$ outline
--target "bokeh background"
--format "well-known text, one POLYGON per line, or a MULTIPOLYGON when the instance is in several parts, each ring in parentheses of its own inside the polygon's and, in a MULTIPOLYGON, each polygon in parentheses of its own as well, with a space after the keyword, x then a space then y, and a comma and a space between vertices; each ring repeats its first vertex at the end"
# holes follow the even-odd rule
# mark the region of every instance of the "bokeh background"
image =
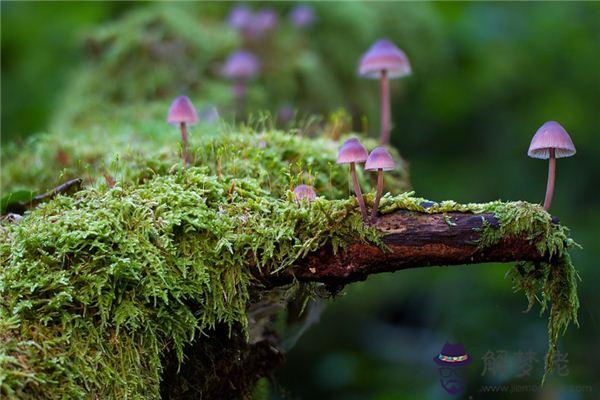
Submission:
POLYGON ((289 18, 295 3, 246 3, 253 16, 262 13, 262 27, 257 31, 234 29, 227 22, 235 3, 86 3, 2 2, 2 146, 20 146, 40 132, 54 132, 109 120, 111 109, 169 98, 180 92, 191 92, 208 118, 214 109, 227 118, 235 112, 230 83, 218 73, 227 56, 241 46, 255 52, 261 60, 261 72, 249 86, 246 112, 269 111, 283 128, 291 112, 297 119, 320 114, 324 122, 377 136, 378 84, 358 77, 356 71, 360 56, 374 40, 387 36, 406 52, 413 66, 413 76, 392 82, 393 143, 410 164, 412 184, 418 195, 436 200, 487 201, 495 199, 543 201, 547 163, 525 156, 531 137, 543 122, 556 119, 566 127, 578 149, 576 157, 558 160, 557 185, 552 212, 568 225, 583 249, 573 251, 573 260, 580 273, 580 327, 571 327, 560 342, 568 370, 550 377, 542 393, 482 393, 482 385, 534 385, 540 382, 547 342, 545 316, 538 316, 539 309, 523 314, 527 302, 504 277, 507 265, 485 265, 415 270, 377 276, 346 288, 344 295, 329 303, 319 322, 308 330, 290 353, 285 367, 277 373, 271 398, 386 399, 436 399, 449 397, 440 387, 434 357, 446 341, 463 343, 475 362, 468 368, 469 384, 464 398, 513 398, 590 399, 600 397, 600 323, 599 301, 600 211, 598 207, 600 79, 600 3, 387 3, 365 2, 308 3, 315 19, 303 25, 289 18), (521 368, 514 353, 532 351, 538 355, 529 376, 518 377, 521 368), (509 359, 497 364, 497 374, 484 371, 484 354, 506 352, 509 359))

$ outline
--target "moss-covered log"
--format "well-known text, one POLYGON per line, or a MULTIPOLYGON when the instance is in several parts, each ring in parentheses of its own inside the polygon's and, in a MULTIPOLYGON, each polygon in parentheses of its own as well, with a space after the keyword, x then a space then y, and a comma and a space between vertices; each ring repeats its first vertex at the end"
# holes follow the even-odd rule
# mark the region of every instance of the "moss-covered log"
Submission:
POLYGON ((381 216, 374 226, 381 234, 381 239, 385 246, 362 242, 348 244, 343 252, 336 254, 331 248, 325 247, 301 260, 295 268, 286 271, 271 281, 283 283, 293 279, 308 282, 318 282, 342 285, 365 279, 372 274, 395 271, 409 268, 499 262, 551 262, 551 256, 540 252, 535 243, 525 235, 517 236, 507 235, 491 246, 479 246, 484 229, 495 229, 499 227, 498 218, 492 213, 477 214, 461 212, 431 214, 402 210, 393 213, 381 216))
MULTIPOLYGON (((246 397, 257 379, 279 365, 278 332, 273 332, 272 310, 290 311, 289 302, 299 303, 320 289, 313 281, 328 283, 330 287, 364 278, 367 274, 411 266, 492 261, 533 261, 509 269, 514 287, 525 291, 531 304, 539 298, 543 308, 550 304, 548 367, 555 351, 559 332, 577 317, 576 274, 567 252, 574 243, 565 227, 557 223, 538 205, 522 202, 492 202, 483 204, 435 203, 408 193, 384 196, 380 204, 380 221, 374 226, 363 224, 355 199, 346 195, 347 172, 334 162, 339 143, 326 139, 315 139, 275 131, 249 132, 199 137, 192 147, 195 161, 190 168, 182 168, 177 150, 157 143, 153 151, 122 150, 118 163, 99 162, 83 170, 74 160, 63 179, 87 175, 86 186, 75 194, 61 194, 28 210, 17 223, 0 223, 0 393, 11 398, 84 398, 96 395, 102 398, 181 398, 222 393, 225 388, 246 397), (312 182, 320 196, 313 202, 295 202, 290 188, 301 182, 312 182), (100 176, 105 169, 117 178, 117 186, 109 188, 100 176), (280 288, 265 284, 265 279, 289 284, 280 288), (266 360, 254 351, 263 351, 273 359, 266 360), (321 279, 312 279, 313 270, 321 274, 321 279)), ((50 184, 54 150, 68 143, 67 140, 40 142, 4 164, 12 188, 41 177, 40 182, 50 184), (40 167, 28 172, 19 167, 21 158, 30 153, 40 167)), ((69 147, 71 160, 96 159, 119 145, 107 142, 103 146, 69 147)), ((388 186, 399 192, 404 174, 387 181, 388 186)), ((367 190, 366 203, 372 208, 374 195, 367 190)), ((360 178, 368 189, 367 175, 360 178)))

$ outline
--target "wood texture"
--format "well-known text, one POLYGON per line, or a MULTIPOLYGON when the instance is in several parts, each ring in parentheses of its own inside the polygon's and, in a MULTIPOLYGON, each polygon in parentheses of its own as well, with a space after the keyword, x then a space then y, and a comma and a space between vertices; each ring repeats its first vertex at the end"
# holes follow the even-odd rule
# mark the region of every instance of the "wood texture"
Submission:
POLYGON ((272 283, 281 284, 292 280, 321 282, 333 285, 345 284, 366 279, 370 274, 395 271, 410 268, 495 262, 535 261, 546 261, 536 248, 535 243, 523 237, 505 237, 494 245, 483 248, 477 244, 485 221, 493 228, 498 228, 498 222, 493 214, 478 214, 454 212, 441 214, 429 214, 406 211, 399 211, 394 213, 381 216, 375 225, 384 235, 383 240, 388 249, 382 249, 374 244, 362 243, 353 243, 342 253, 334 254, 331 248, 325 247, 319 251, 299 261, 297 265, 281 274, 268 278, 272 283))

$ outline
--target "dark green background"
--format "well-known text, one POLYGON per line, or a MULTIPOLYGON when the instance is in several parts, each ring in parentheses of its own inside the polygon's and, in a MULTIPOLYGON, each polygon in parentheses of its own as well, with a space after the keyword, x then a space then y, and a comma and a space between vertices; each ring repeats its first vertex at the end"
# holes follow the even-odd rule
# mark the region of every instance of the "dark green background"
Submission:
MULTIPOLYGON (((599 398, 600 394, 600 323, 599 302, 600 212, 598 208, 600 80, 600 3, 392 3, 371 5, 389 9, 388 17, 355 16, 363 32, 362 43, 347 43, 349 25, 336 25, 336 14, 356 12, 348 3, 314 4, 320 20, 310 33, 310 46, 355 65, 368 44, 379 37, 403 38, 402 46, 412 62, 414 75, 392 83, 393 142, 410 163, 413 186, 421 197, 462 201, 515 200, 542 201, 547 163, 526 157, 528 142, 535 131, 545 120, 559 120, 571 134, 578 151, 576 157, 558 161, 557 184, 552 212, 561 218, 584 249, 573 251, 573 260, 580 273, 580 328, 572 327, 561 341, 561 349, 568 354, 569 375, 552 377, 544 390, 561 399, 599 398), (407 11, 420 19, 418 25, 402 18, 407 11), (592 393, 578 392, 574 385, 592 386, 592 393)), ((478 392, 482 384, 538 384, 543 373, 542 360, 546 345, 546 318, 538 316, 536 310, 523 315, 527 303, 522 295, 511 293, 510 282, 504 279, 505 265, 473 266, 411 270, 378 276, 347 288, 346 295, 329 304, 320 321, 304 335, 289 356, 286 366, 276 375, 280 387, 273 396, 295 398, 374 399, 449 398, 439 387, 436 368, 431 359, 446 341, 463 343, 475 360, 470 367, 469 394, 476 398, 507 398, 506 393, 491 395, 478 392), (517 366, 513 363, 504 374, 482 376, 482 356, 488 351, 536 351, 539 360, 530 376, 517 379, 517 366)), ((2 3, 2 142, 21 141, 26 136, 47 129, 63 88, 68 84, 75 67, 83 60, 82 37, 89 29, 122 16, 131 9, 152 6, 145 3, 2 3)), ((331 83, 341 89, 360 78, 345 75, 331 83)), ((211 14, 225 15, 231 4, 211 4, 211 14)), ((365 87, 377 102, 375 82, 364 80, 365 87)), ((352 102, 347 98, 330 105, 331 111, 352 102)), ((291 4, 269 4, 283 14, 291 4)), ((539 394, 521 393, 510 398, 538 398, 539 394)))

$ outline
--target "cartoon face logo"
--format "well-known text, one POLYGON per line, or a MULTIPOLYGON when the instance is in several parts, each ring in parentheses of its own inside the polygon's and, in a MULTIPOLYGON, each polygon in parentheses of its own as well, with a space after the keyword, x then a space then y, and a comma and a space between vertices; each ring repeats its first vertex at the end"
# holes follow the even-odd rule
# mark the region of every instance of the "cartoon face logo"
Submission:
POLYGON ((471 360, 470 356, 466 353, 463 345, 459 343, 453 344, 446 342, 441 351, 433 360, 438 366, 438 371, 440 375, 440 383, 443 389, 448 393, 452 395, 456 395, 462 393, 466 387, 467 379, 467 372, 464 366, 470 364, 471 360))

